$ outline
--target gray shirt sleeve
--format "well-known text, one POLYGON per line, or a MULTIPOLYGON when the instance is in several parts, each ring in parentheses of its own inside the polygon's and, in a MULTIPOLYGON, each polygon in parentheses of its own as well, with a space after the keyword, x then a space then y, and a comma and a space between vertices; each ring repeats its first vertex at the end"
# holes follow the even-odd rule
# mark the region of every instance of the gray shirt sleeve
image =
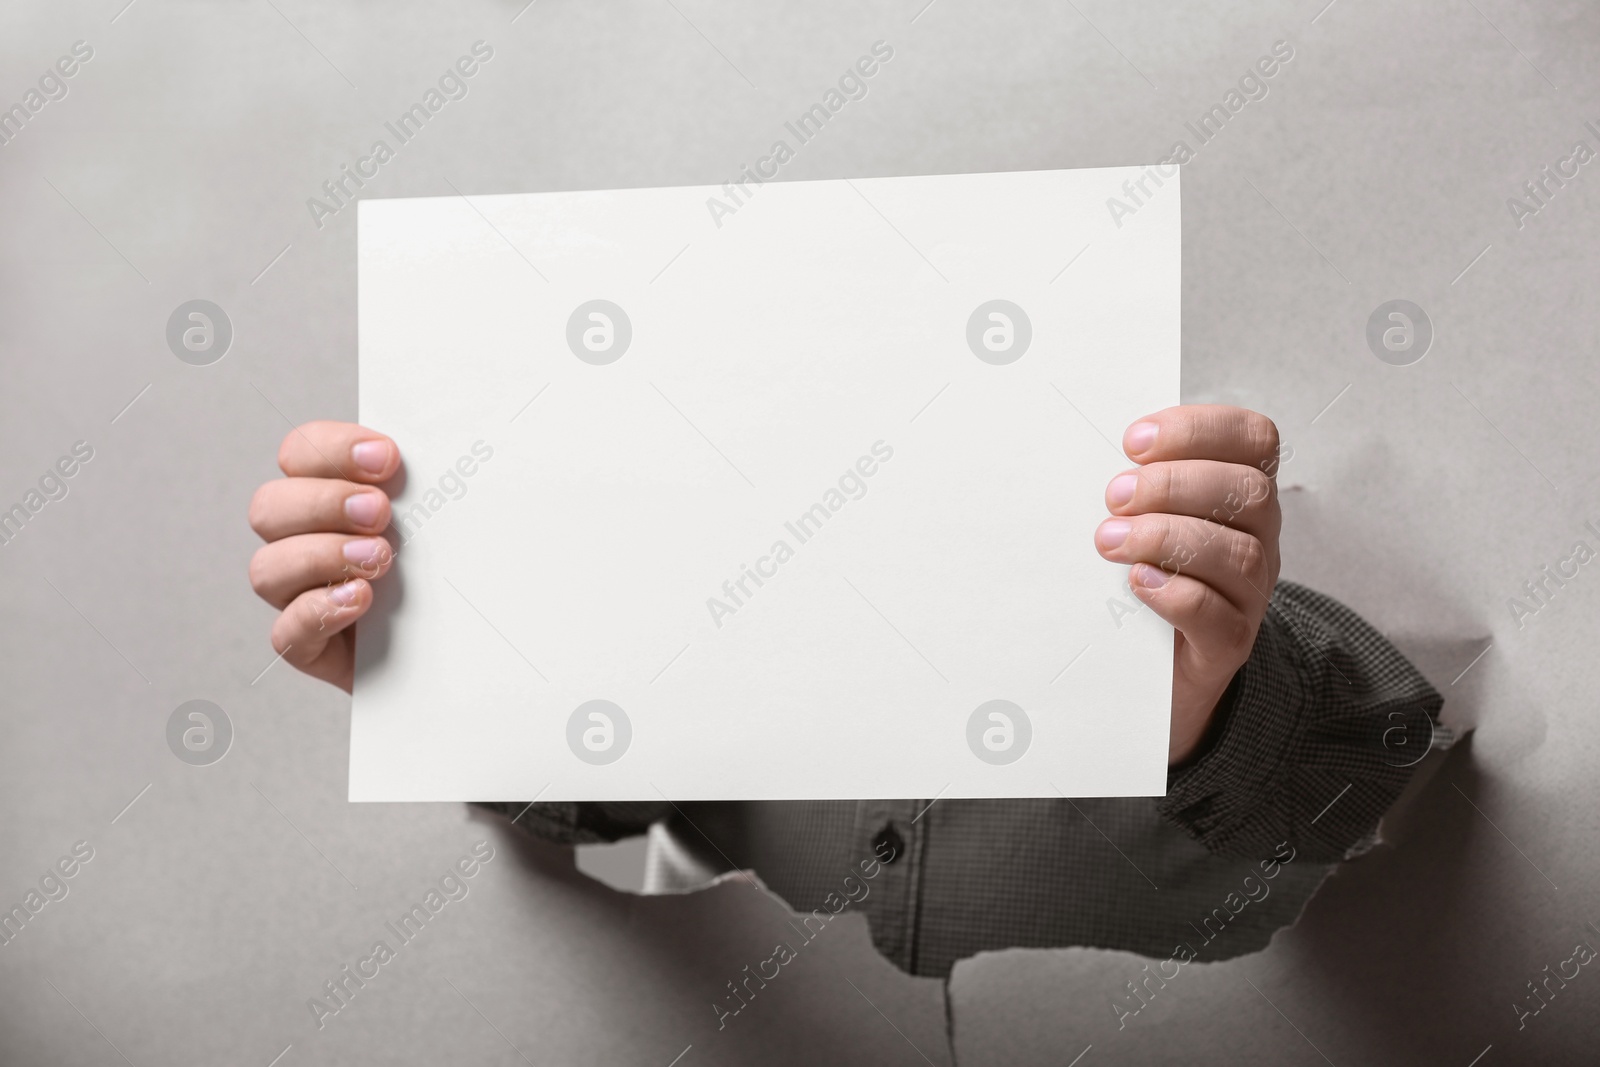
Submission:
POLYGON ((1374 830, 1380 817, 1402 792, 1430 741, 1443 698, 1383 636, 1338 601, 1294 583, 1279 582, 1249 658, 1226 694, 1209 747, 1202 756, 1169 775, 1168 795, 1157 804, 1161 814, 1215 853, 1256 858, 1269 856, 1280 842, 1289 841, 1300 855, 1317 862, 1336 862, 1374 830))

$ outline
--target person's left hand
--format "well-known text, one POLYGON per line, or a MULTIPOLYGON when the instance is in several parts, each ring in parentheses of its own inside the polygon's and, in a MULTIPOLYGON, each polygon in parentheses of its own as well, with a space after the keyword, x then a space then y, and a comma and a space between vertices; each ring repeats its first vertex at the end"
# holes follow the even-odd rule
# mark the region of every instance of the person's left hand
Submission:
POLYGON ((1111 480, 1105 498, 1112 517, 1102 522, 1095 533, 1097 549, 1106 560, 1132 565, 1128 579, 1135 596, 1176 628, 1169 765, 1185 763, 1202 744, 1229 683, 1250 654, 1279 572, 1280 513, 1275 480, 1279 459, 1279 435, 1273 422, 1257 412, 1226 406, 1176 406, 1132 423, 1123 436, 1124 451, 1140 466, 1111 480))

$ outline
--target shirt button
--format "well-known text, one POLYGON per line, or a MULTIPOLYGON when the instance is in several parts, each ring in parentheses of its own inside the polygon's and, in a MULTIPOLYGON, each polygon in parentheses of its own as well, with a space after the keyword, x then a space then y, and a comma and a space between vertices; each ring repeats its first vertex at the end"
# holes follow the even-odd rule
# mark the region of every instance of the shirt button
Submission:
POLYGON ((878 860, 884 864, 894 864, 903 853, 905 849, 904 841, 891 822, 884 826, 875 836, 872 841, 873 852, 878 860))

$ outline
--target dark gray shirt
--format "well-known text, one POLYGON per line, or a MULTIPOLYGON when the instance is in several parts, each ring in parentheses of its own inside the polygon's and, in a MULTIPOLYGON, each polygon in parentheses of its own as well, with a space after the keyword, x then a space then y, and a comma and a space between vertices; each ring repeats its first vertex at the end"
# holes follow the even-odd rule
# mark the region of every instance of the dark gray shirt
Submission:
POLYGON ((798 938, 844 909, 867 915, 875 947, 895 965, 913 974, 943 976, 955 961, 982 951, 1018 947, 1094 946, 1165 958, 1220 959, 1263 948, 1272 931, 1293 920, 1330 865, 1368 838, 1428 747, 1442 698, 1385 638, 1339 602, 1290 582, 1279 583, 1249 659, 1232 682, 1202 755, 1170 774, 1164 798, 761 802, 488 804, 537 836, 561 842, 602 841, 642 832, 659 819, 706 864, 719 869, 750 869, 798 911, 819 913, 798 938))

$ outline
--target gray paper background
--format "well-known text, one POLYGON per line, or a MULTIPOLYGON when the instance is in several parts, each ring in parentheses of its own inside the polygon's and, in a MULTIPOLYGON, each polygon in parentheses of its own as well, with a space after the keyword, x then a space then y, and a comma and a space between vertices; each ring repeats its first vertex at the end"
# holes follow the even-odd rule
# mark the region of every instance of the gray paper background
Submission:
MULTIPOLYGON (((951 1062, 970 1063, 1580 1063, 1600 1037, 1600 979, 1587 968, 1519 1031, 1512 1005, 1596 920, 1595 645, 1600 567, 1587 566, 1520 627, 1507 602, 1600 520, 1594 437, 1598 180, 1586 166, 1519 228, 1505 202, 1600 124, 1595 78, 1600 9, 1573 2, 1121 4, 921 3, 712 5, 704 2, 415 4, 109 2, 9 5, 0 14, 0 105, 10 106, 80 38, 95 55, 0 153, 0 505, 10 507, 79 439, 93 458, 0 554, 6 621, 0 657, 0 900, 9 908, 78 840, 96 855, 0 954, 0 1062, 11 1063, 647 1063, 951 1062), (634 898, 585 879, 563 851, 530 843, 458 805, 346 805, 348 698, 271 663, 270 610, 248 590, 246 505, 290 423, 355 414, 354 210, 314 226, 304 203, 479 38, 496 57, 367 187, 376 196, 712 183, 753 160, 878 38, 897 54, 782 174, 810 178, 1124 164, 1156 161, 1281 38, 1296 54, 1185 171, 1185 399, 1250 405, 1275 417, 1288 444, 1284 574, 1346 599, 1418 660, 1474 735, 1425 771, 1387 826, 1388 845, 1340 871, 1263 954, 1185 971, 1120 1032, 1110 1002, 1145 960, 1076 950, 990 954, 958 966, 949 984, 904 978, 874 955, 852 916, 721 1033, 706 1006, 745 965, 767 957, 782 906, 740 879, 686 897, 634 898), (480 839, 497 855, 435 922, 320 1032, 304 1003, 480 839), (170 312, 195 297, 223 306, 236 331, 228 356, 207 368, 180 363, 163 337, 170 312), (195 697, 221 704, 236 731, 228 756, 207 768, 180 763, 164 739, 172 709, 195 697), (1367 316, 1397 297, 1425 308, 1437 337, 1420 363, 1390 367, 1366 348, 1367 316)), ((626 875, 637 844, 583 862, 626 875)))

